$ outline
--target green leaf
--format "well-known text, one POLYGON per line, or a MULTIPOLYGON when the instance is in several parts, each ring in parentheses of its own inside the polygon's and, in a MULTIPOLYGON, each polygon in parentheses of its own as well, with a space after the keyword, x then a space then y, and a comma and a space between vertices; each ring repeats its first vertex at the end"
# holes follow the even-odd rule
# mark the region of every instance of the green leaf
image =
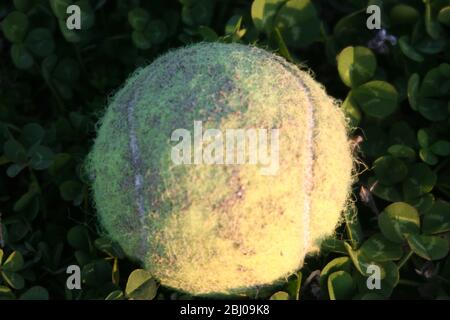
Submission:
POLYGON ((420 235, 416 234, 409 234, 407 238, 408 243, 412 251, 421 257, 427 260, 438 260, 444 258, 448 254, 449 246, 448 241, 444 239, 437 236, 420 235))
POLYGON ((225 27, 225 34, 228 35, 234 35, 238 33, 241 29, 243 17, 242 15, 234 15, 226 22, 225 27))
POLYGON ((279 50, 279 54, 285 58, 289 61, 293 62, 294 60, 290 53, 288 48, 283 38, 281 33, 278 28, 275 27, 274 30, 273 35, 276 42, 278 46, 279 50))
POLYGON ((430 165, 435 165, 437 164, 439 160, 438 158, 430 149, 426 148, 423 148, 419 150, 419 157, 426 163, 430 165))
POLYGON ((66 11, 68 6, 71 5, 71 0, 49 0, 51 8, 56 17, 61 20, 64 20, 64 24, 67 16, 67 15, 66 11))
POLYGON ((344 271, 336 271, 331 274, 328 278, 328 289, 329 295, 331 300, 340 300, 351 299, 355 292, 356 286, 354 281, 350 274, 344 271))
POLYGON ((353 247, 358 247, 364 236, 363 233, 358 217, 358 209, 353 205, 347 208, 344 212, 344 216, 346 225, 346 232, 350 242, 353 247))
POLYGON ((389 132, 390 144, 398 144, 405 145, 411 147, 416 147, 417 143, 416 137, 416 133, 408 123, 404 121, 395 121, 391 126, 389 132))
POLYGON ((32 56, 23 44, 19 43, 21 44, 14 44, 12 45, 10 53, 11 53, 11 58, 15 66, 19 69, 28 69, 33 66, 34 62, 34 58, 32 56))
POLYGON ((321 270, 319 282, 320 286, 324 292, 328 292, 325 289, 327 288, 328 278, 330 274, 336 271, 345 271, 350 272, 351 270, 352 261, 349 257, 343 256, 344 257, 339 257, 332 260, 321 270))
POLYGON ((295 273, 288 279, 287 291, 292 298, 296 300, 300 300, 300 294, 302 278, 302 274, 300 271, 295 273))
POLYGON ((107 300, 124 300, 125 298, 124 294, 123 294, 122 290, 115 290, 108 294, 108 296, 104 299, 107 300))
POLYGON ((398 94, 395 88, 387 82, 375 80, 364 84, 353 90, 353 96, 358 105, 367 115, 381 119, 390 115, 397 109, 398 101, 398 94))
POLYGON ((128 12, 128 21, 132 28, 138 31, 143 31, 145 28, 150 19, 150 15, 145 9, 139 8, 134 8, 128 12))
POLYGON ((76 225, 69 230, 67 234, 67 240, 70 245, 74 248, 79 250, 83 250, 89 252, 90 250, 90 240, 88 231, 84 226, 80 225, 76 225))
POLYGON ((408 198, 407 203, 412 205, 413 206, 420 212, 425 212, 429 210, 431 208, 435 201, 433 194, 429 193, 427 193, 417 198, 409 199, 408 198))
POLYGON ((217 33, 212 29, 208 27, 204 26, 200 26, 198 29, 198 32, 202 37, 204 41, 211 42, 217 41, 218 37, 217 33))
POLYGON ((14 5, 16 9, 22 12, 25 12, 29 10, 32 4, 30 0, 13 0, 14 5))
POLYGON ((137 48, 144 50, 146 50, 150 48, 151 46, 151 42, 143 32, 137 31, 133 31, 132 34, 132 39, 133 43, 136 47, 137 48))
POLYGON ((135 300, 151 300, 155 297, 157 292, 158 286, 156 282, 148 271, 141 269, 135 269, 130 275, 127 282, 125 291, 128 298, 135 300))
POLYGON ((420 100, 418 106, 418 110, 421 115, 428 120, 433 121, 442 121, 447 119, 449 115, 448 107, 447 102, 442 100, 429 98, 424 98, 420 100))
POLYGON ((44 137, 45 133, 44 129, 38 124, 36 123, 28 123, 23 127, 22 132, 23 136, 27 143, 31 146, 37 143, 40 143, 44 137))
POLYGON ((419 12, 413 7, 406 4, 399 3, 401 4, 397 4, 391 9, 390 14, 390 19, 392 23, 392 24, 401 25, 412 25, 417 21, 420 16, 419 12))
POLYGON ((415 73, 410 76, 408 83, 407 94, 410 105, 413 110, 417 110, 418 108, 418 94, 420 82, 420 78, 418 74, 416 73, 415 73))
POLYGON ((373 264, 380 268, 381 277, 380 286, 379 290, 378 288, 369 289, 367 284, 368 278, 371 274, 363 275, 359 273, 355 274, 355 279, 360 293, 365 294, 369 293, 378 295, 384 299, 389 298, 399 281, 399 271, 397 266, 394 262, 391 261, 379 262, 373 264))
POLYGON ((407 203, 401 202, 396 202, 386 207, 378 218, 378 224, 383 235, 390 241, 398 243, 404 243, 405 235, 410 234, 417 234, 420 230, 420 222, 419 215, 416 209, 407 203))
POLYGON ((415 45, 416 49, 422 53, 431 55, 440 53, 441 52, 445 49, 446 45, 446 41, 443 39, 433 39, 429 37, 424 37, 415 45))
POLYGON ((289 300, 289 294, 287 292, 279 291, 275 293, 270 297, 270 300, 289 300))
POLYGON ((430 131, 431 130, 423 129, 419 129, 417 133, 417 138, 419 145, 423 148, 427 148, 430 144, 432 141, 432 137, 430 131))
POLYGON ((360 250, 364 255, 376 261, 385 262, 383 261, 397 260, 401 258, 403 253, 401 246, 395 243, 388 240, 381 234, 375 234, 363 243, 360 250))
POLYGON ((346 242, 344 244, 348 255, 353 263, 353 264, 358 272, 363 275, 367 275, 367 271, 369 266, 372 264, 376 264, 376 262, 365 255, 360 251, 362 250, 354 250, 351 246, 351 245, 346 242))
POLYGON ((255 0, 252 4, 251 10, 251 14, 253 22, 256 28, 260 31, 269 31, 273 29, 273 22, 277 12, 281 7, 287 0, 255 0))
POLYGON ((448 200, 449 198, 450 200, 450 170, 445 171, 447 172, 442 172, 438 178, 437 187, 442 194, 446 196, 448 200))
POLYGON ((426 234, 433 234, 442 233, 450 231, 450 204, 446 202, 442 201, 436 201, 433 205, 429 211, 425 214, 423 218, 423 222, 422 231, 426 234))
POLYGON ((48 300, 49 298, 48 290, 43 287, 39 286, 35 286, 30 288, 20 296, 20 300, 48 300))
POLYGON ((39 191, 34 188, 30 188, 30 190, 26 193, 21 196, 15 203, 13 209, 14 211, 18 212, 25 209, 32 201, 38 193, 38 192, 39 191))
POLYGON ((430 150, 435 154, 441 156, 446 156, 450 155, 450 142, 448 141, 443 140, 439 140, 437 141, 431 145, 430 150))
POLYGON ((361 120, 362 116, 359 108, 355 101, 352 97, 352 91, 350 91, 341 106, 341 107, 345 114, 350 120, 350 126, 353 127, 357 127, 361 120))
POLYGON ((439 97, 446 94, 446 90, 441 90, 441 85, 446 82, 448 77, 441 73, 440 67, 435 67, 437 68, 430 69, 425 75, 420 88, 420 96, 427 98, 434 98, 439 97))
POLYGON ((366 125, 364 132, 366 138, 362 145, 362 149, 365 154, 372 157, 379 157, 380 154, 384 154, 389 145, 388 141, 388 137, 385 130, 383 130, 378 126, 370 125, 366 125))
POLYGON ((24 262, 22 254, 18 251, 13 251, 9 256, 4 263, 2 267, 4 271, 16 272, 22 269, 24 264, 24 262))
POLYGON ((55 46, 51 32, 45 28, 36 28, 29 32, 26 38, 25 43, 28 49, 33 53, 40 57, 45 57, 51 54, 54 50, 55 46))
POLYGON ((397 158, 404 159, 409 161, 413 161, 415 158, 415 153, 414 149, 408 146, 399 144, 394 144, 396 145, 393 145, 388 148, 388 152, 393 156, 397 158))
POLYGON ((6 141, 3 147, 3 150, 6 157, 10 160, 14 162, 19 164, 24 163, 28 160, 27 159, 25 148, 16 140, 15 140, 9 139, 11 140, 6 141))
POLYGON ((15 296, 11 290, 11 289, 5 286, 0 285, 0 300, 11 300, 15 299, 15 296))
POLYGON ((278 28, 287 45, 296 48, 302 48, 307 46, 313 42, 320 39, 321 22, 317 15, 314 5, 308 0, 288 0, 279 10, 274 19, 274 26, 278 28))
POLYGON ((210 25, 212 20, 215 3, 216 2, 204 0, 200 0, 193 2, 195 1, 190 2, 183 6, 181 13, 182 21, 186 24, 190 26, 210 25))
POLYGON ((120 277, 120 275, 118 263, 118 259, 116 258, 114 258, 114 261, 112 271, 112 283, 116 285, 119 285, 120 277))
POLYGON ((419 197, 425 193, 431 192, 435 185, 437 180, 437 176, 426 164, 422 163, 418 163, 410 166, 408 178, 403 182, 403 192, 406 200, 408 200, 419 197))
POLYGON ((349 46, 342 50, 340 54, 337 56, 338 70, 341 80, 348 86, 352 88, 358 87, 371 79, 375 74, 377 63, 375 56, 369 48, 359 46, 355 47, 349 46))
POLYGON ((86 283, 86 285, 96 287, 102 287, 106 284, 111 284, 110 288, 115 288, 112 286, 111 279, 112 268, 109 262, 103 259, 99 259, 92 261, 92 256, 90 262, 83 266, 82 271, 82 281, 86 283))
POLYGON ((114 242, 107 238, 99 238, 94 241, 94 243, 95 247, 99 250, 104 252, 112 257, 116 257, 120 259, 124 258, 125 256, 124 252, 123 251, 119 245, 115 242, 114 242))
POLYGON ((392 185, 402 181, 407 177, 408 173, 408 169, 404 162, 401 160, 391 156, 383 156, 375 160, 373 164, 373 169, 380 183, 387 185, 392 185))
POLYGON ((367 20, 366 7, 365 7, 360 10, 355 11, 347 15, 342 18, 335 24, 333 32, 334 36, 339 44, 341 44, 344 46, 355 43, 362 43, 366 42, 368 38, 372 36, 369 29, 367 28, 366 23, 367 20))
POLYGON ((54 161, 55 155, 51 149, 47 147, 40 145, 36 147, 31 155, 30 164, 33 169, 38 170, 43 170, 48 168, 52 165, 53 161, 54 161))
POLYGON ((450 6, 446 6, 439 11, 438 16, 438 21, 443 24, 449 27, 450 27, 450 6))
POLYGON ((0 247, 0 266, 2 265, 3 257, 4 252, 3 251, 0 247))
POLYGON ((152 20, 154 21, 150 21, 144 31, 145 35, 149 40, 151 44, 155 44, 156 45, 161 43, 166 39, 168 32, 167 26, 165 24, 162 20, 152 20))
POLYGON ((2 29, 5 36, 8 40, 14 43, 18 43, 22 41, 26 34, 28 28, 29 22, 27 17, 24 13, 17 11, 13 11, 3 20, 2 25, 2 29))
POLYGON ((373 194, 382 199, 387 201, 394 202, 401 201, 402 199, 400 191, 398 187, 396 186, 387 186, 380 183, 378 181, 375 177, 370 177, 368 181, 368 185, 370 186, 373 193, 373 194))
POLYGON ((334 237, 328 237, 321 242, 321 250, 325 252, 333 252, 341 254, 345 254, 346 252, 345 243, 343 240, 337 239, 334 237))
POLYGON ((17 273, 10 271, 3 270, 2 269, 1 274, 6 283, 11 287, 17 290, 19 290, 23 289, 25 282, 23 277, 17 273))
POLYGON ((409 42, 409 37, 407 36, 403 36, 399 38, 399 46, 403 54, 407 57, 414 61, 419 62, 423 62, 424 58, 420 53, 416 51, 416 50, 409 42))
POLYGON ((426 164, 418 163, 411 166, 409 170, 409 178, 411 179, 419 185, 423 193, 427 193, 432 191, 435 185, 437 180, 437 176, 435 172, 430 169, 426 164))
POLYGON ((441 37, 442 30, 438 22, 437 23, 437 18, 432 6, 432 1, 426 1, 425 4, 425 28, 427 32, 433 39, 437 39, 441 37))

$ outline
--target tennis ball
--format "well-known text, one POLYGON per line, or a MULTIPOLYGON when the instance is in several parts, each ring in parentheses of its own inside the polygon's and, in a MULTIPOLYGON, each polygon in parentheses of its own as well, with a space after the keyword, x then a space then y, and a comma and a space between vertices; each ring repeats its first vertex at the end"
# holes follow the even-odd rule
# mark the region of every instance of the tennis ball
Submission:
POLYGON ((93 178, 93 194, 100 222, 106 233, 121 245, 127 255, 140 263, 165 285, 192 294, 234 293, 273 282, 287 276, 302 266, 305 255, 318 251, 321 240, 333 234, 345 205, 351 184, 352 157, 343 114, 335 102, 310 75, 278 56, 259 48, 238 44, 200 43, 169 52, 133 74, 113 97, 101 121, 96 139, 88 160, 88 166, 93 178))

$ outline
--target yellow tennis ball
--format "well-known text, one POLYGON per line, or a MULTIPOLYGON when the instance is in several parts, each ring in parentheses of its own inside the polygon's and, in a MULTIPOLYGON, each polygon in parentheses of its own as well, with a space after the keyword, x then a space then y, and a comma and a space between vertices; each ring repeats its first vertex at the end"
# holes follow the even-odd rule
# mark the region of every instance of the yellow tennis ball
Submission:
POLYGON ((322 87, 305 72, 280 57, 259 48, 238 44, 201 43, 169 52, 135 73, 114 96, 102 120, 95 143, 89 157, 89 166, 94 177, 93 192, 100 222, 110 237, 122 246, 127 255, 137 260, 164 285, 194 294, 231 293, 276 281, 300 268, 306 254, 318 251, 321 240, 332 234, 340 219, 351 185, 352 159, 344 116, 334 100, 327 95, 322 87))

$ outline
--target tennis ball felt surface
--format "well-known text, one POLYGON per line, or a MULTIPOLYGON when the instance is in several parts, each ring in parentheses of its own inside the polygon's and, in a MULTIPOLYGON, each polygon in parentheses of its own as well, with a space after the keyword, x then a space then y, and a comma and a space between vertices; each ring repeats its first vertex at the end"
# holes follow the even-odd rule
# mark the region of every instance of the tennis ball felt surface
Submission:
POLYGON ((133 74, 111 100, 100 126, 89 160, 89 168, 94 177, 93 193, 101 225, 111 238, 119 243, 128 255, 138 261, 164 285, 194 294, 232 293, 272 282, 287 276, 302 266, 306 254, 318 251, 321 240, 333 234, 345 206, 351 183, 352 160, 344 116, 332 98, 328 97, 322 87, 305 72, 272 53, 253 47, 237 44, 201 43, 169 52, 133 74), (175 165, 171 159, 171 150, 176 143, 170 140, 173 131, 182 127, 193 132, 194 121, 203 121, 203 127, 224 130, 231 128, 279 128, 279 169, 275 175, 262 175, 258 165, 175 165))

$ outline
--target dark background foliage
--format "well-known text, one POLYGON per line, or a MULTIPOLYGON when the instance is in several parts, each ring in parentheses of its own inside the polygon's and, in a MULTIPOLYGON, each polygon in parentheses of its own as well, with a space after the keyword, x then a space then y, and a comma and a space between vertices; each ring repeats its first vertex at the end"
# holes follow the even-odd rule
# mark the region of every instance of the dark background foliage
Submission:
POLYGON ((173 0, 131 1, 119 0, 7 0, 0 3, 0 249, 0 299, 124 299, 179 299, 187 296, 160 286, 150 275, 125 257, 117 244, 111 242, 99 232, 89 189, 89 178, 83 174, 83 162, 95 135, 96 122, 107 104, 107 100, 135 68, 149 63, 168 49, 199 41, 216 41, 251 43, 276 51, 290 61, 308 66, 331 95, 344 101, 342 107, 352 121, 354 149, 359 158, 358 179, 354 186, 354 203, 345 214, 345 221, 334 238, 325 242, 320 256, 308 258, 303 269, 285 281, 247 293, 240 298, 305 299, 390 299, 416 298, 435 299, 450 298, 449 232, 450 228, 450 49, 450 1, 438 0, 337 1, 281 0, 173 0), (69 30, 65 27, 66 9, 73 2, 82 9, 82 31, 69 30), (68 290, 66 267, 79 264, 82 272, 82 290, 68 290), (366 7, 374 4, 381 8, 382 30, 368 30, 366 7), (369 264, 379 265, 382 277, 380 290, 368 290, 366 283, 369 264))

